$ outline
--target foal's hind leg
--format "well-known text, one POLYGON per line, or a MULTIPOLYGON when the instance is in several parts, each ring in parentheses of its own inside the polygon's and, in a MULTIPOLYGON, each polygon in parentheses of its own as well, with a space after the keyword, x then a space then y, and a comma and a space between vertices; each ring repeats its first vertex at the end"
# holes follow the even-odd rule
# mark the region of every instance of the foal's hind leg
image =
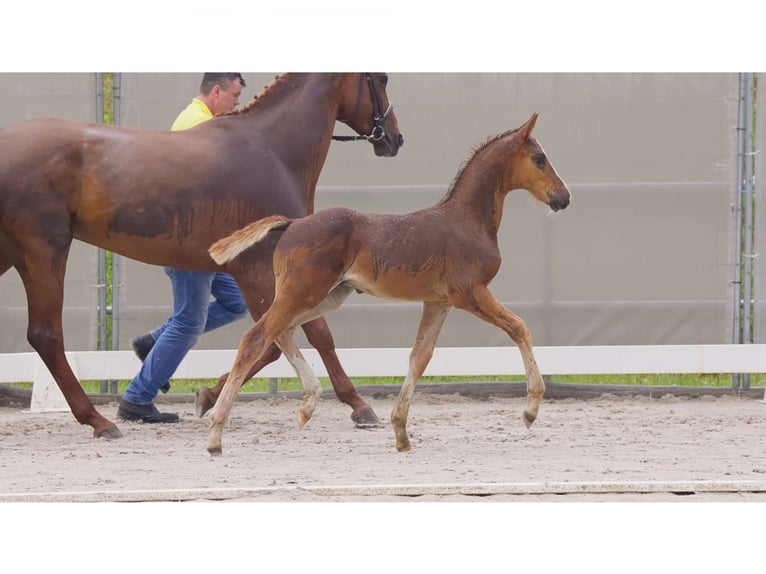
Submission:
MULTIPOLYGON (((302 327, 309 343, 317 350, 326 368, 336 395, 339 400, 352 408, 351 420, 359 427, 368 427, 380 425, 380 420, 370 405, 361 397, 345 372, 337 356, 332 335, 324 318, 320 318, 303 323, 302 327)), ((198 417, 203 417, 215 404, 230 374, 226 373, 219 378, 214 388, 201 387, 197 392, 195 398, 195 411, 198 417)), ((278 359, 280 355, 280 349, 274 344, 251 368, 242 384, 254 376, 267 365, 278 359)))
POLYGON ((230 414, 237 393, 249 374, 255 362, 259 360, 276 339, 286 331, 294 326, 294 318, 300 315, 300 311, 290 312, 281 311, 272 306, 243 336, 240 342, 232 369, 220 395, 210 415, 209 426, 210 432, 207 450, 212 455, 220 455, 222 451, 222 432, 230 414))
POLYGON ((300 427, 304 426, 312 416, 322 392, 321 384, 303 356, 293 339, 294 331, 294 327, 286 331, 277 339, 277 343, 286 358, 293 367, 301 382, 303 389, 303 402, 298 410, 298 422, 300 427))
POLYGON ((230 412, 237 394, 254 364, 272 344, 274 337, 267 338, 264 332, 264 321, 268 318, 265 314, 253 327, 244 334, 240 342, 234 363, 216 403, 210 414, 208 426, 210 430, 207 450, 212 455, 220 455, 222 451, 222 431, 229 418, 230 412))
MULTIPOLYGON (((361 397, 345 372, 337 356, 332 335, 325 320, 319 317, 315 320, 307 320, 302 326, 309 342, 318 352, 325 366, 338 399, 352 408, 351 419, 357 426, 364 427, 379 425, 380 421, 371 406, 361 397)), ((270 250, 258 251, 254 250, 240 256, 234 267, 229 269, 235 277, 247 302, 252 317, 257 322, 273 299, 274 292, 272 262, 271 256, 266 257, 262 254, 271 254, 270 250)), ((221 376, 213 388, 200 388, 195 395, 195 411, 198 417, 204 416, 215 404, 229 376, 229 372, 221 376)), ((276 345, 272 345, 269 349, 251 368, 242 384, 254 376, 267 365, 278 359, 281 353, 276 345)), ((353 291, 349 290, 345 297, 353 291)))
POLYGON ((408 372, 391 415, 391 420, 396 438, 396 448, 401 452, 411 451, 411 444, 406 429, 409 408, 416 384, 423 373, 432 356, 436 341, 450 310, 449 306, 428 303, 424 303, 420 322, 415 342, 410 354, 408 372))
POLYGON ((30 344, 37 352, 53 376, 77 421, 92 427, 95 437, 118 438, 122 436, 116 425, 102 416, 95 408, 81 386, 67 362, 64 350, 62 321, 63 301, 63 285, 68 247, 58 254, 52 249, 37 250, 35 253, 27 252, 24 259, 27 263, 27 267, 17 266, 27 294, 28 308, 28 326, 27 337, 30 344))
POLYGON ((461 308, 498 327, 506 332, 519 348, 527 376, 527 392, 528 398, 527 407, 524 412, 523 419, 527 429, 531 426, 537 417, 541 400, 545 390, 545 385, 535 360, 532 349, 531 335, 524 321, 504 307, 490 292, 484 285, 473 289, 473 300, 476 305, 463 305, 461 308))

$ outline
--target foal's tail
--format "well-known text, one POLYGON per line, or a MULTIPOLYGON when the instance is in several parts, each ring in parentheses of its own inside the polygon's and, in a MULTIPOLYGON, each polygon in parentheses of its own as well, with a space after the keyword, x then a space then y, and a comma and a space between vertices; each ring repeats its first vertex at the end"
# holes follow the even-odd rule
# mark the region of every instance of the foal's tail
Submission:
POLYGON ((236 231, 230 235, 215 242, 209 249, 209 253, 214 261, 220 265, 232 260, 245 250, 260 241, 271 231, 277 229, 286 229, 294 220, 280 215, 276 215, 261 219, 242 228, 236 231))

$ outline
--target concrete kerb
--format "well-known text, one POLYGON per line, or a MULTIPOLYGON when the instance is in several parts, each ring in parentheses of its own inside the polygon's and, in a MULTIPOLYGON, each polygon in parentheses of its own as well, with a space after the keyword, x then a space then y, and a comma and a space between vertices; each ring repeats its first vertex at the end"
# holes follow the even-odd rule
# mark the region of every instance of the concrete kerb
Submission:
POLYGON ((209 500, 213 501, 236 500, 264 494, 285 494, 307 492, 318 496, 337 497, 351 497, 398 496, 405 497, 459 495, 466 496, 568 494, 638 494, 661 493, 686 494, 709 493, 766 493, 766 481, 651 481, 637 482, 625 481, 621 482, 546 482, 450 484, 347 485, 297 485, 227 488, 152 490, 75 492, 0 493, 0 502, 160 502, 209 500))

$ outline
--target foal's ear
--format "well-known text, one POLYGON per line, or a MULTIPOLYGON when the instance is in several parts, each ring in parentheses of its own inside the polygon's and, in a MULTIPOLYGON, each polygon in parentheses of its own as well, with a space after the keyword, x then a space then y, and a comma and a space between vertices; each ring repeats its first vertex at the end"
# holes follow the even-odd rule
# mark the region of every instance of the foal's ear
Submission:
POLYGON ((535 125, 538 115, 536 111, 525 124, 519 129, 519 133, 523 141, 527 139, 531 133, 535 125))

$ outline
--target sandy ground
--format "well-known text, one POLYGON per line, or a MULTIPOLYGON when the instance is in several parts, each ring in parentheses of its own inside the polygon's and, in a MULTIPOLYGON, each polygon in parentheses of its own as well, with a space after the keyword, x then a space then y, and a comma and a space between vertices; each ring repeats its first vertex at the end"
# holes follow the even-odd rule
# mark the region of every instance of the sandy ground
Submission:
MULTIPOLYGON (((0 501, 198 500, 307 501, 483 501, 580 500, 766 500, 766 448, 766 402, 736 397, 662 398, 604 396, 598 399, 544 400, 537 422, 527 431, 520 419, 525 401, 519 398, 474 399, 461 396, 417 393, 411 407, 408 428, 414 448, 410 453, 397 453, 390 424, 366 430, 353 426, 349 408, 332 399, 321 400, 311 422, 299 429, 294 415, 299 401, 284 397, 236 403, 223 438, 224 456, 211 458, 207 452, 207 421, 194 416, 192 403, 164 404, 161 410, 179 412, 182 422, 172 425, 150 425, 118 421, 124 438, 111 441, 91 438, 90 429, 76 423, 70 413, 31 413, 12 408, 0 408, 0 501), (730 493, 703 492, 674 494, 661 487, 659 492, 614 493, 610 483, 701 482, 746 484, 730 493), (561 494, 569 483, 596 483, 596 492, 561 494), (152 497, 137 491, 177 491, 152 497), (524 494, 519 484, 533 484, 532 493, 524 494), (749 483, 762 492, 746 492, 749 483)), ((367 399, 381 418, 387 420, 394 402, 393 396, 367 399)), ((100 405, 101 412, 116 422, 116 404, 100 405)))
MULTIPOLYGON (((360 430, 350 421, 350 410, 333 399, 322 399, 311 421, 299 430, 295 416, 298 400, 282 397, 236 403, 223 440, 224 456, 213 459, 207 453, 207 421, 194 416, 192 403, 163 404, 163 410, 179 412, 182 422, 171 426, 121 422, 122 440, 93 440, 89 428, 78 425, 69 413, 32 414, 17 408, 0 408, 0 537, 5 561, 61 572, 64 565, 106 564, 111 572, 179 572, 242 571, 291 572, 319 567, 337 572, 451 571, 488 572, 512 568, 600 573, 665 571, 710 572, 758 570, 763 560, 760 530, 766 498, 766 404, 761 400, 729 397, 663 398, 605 396, 597 399, 545 399, 537 423, 528 431, 521 421, 523 398, 484 398, 416 393, 410 412, 411 453, 397 453, 391 426, 360 430), (733 536, 743 544, 720 544, 733 536), (157 501, 150 504, 125 504, 121 501, 157 501)), ((388 419, 394 397, 368 398, 380 417, 388 419)), ((116 403, 99 407, 105 415, 115 420, 116 403)))

